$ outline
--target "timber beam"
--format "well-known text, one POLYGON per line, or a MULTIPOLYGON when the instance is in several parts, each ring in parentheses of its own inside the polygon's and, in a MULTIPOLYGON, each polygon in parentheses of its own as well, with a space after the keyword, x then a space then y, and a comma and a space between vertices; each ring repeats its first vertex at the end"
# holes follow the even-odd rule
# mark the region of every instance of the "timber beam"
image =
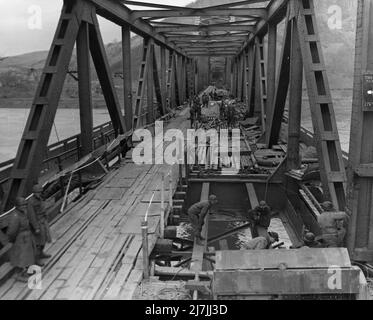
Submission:
POLYGON ((267 8, 267 19, 259 21, 255 27, 255 29, 253 33, 247 37, 247 39, 242 48, 238 54, 240 54, 246 49, 249 44, 254 42, 256 36, 262 36, 266 34, 268 30, 268 22, 275 25, 282 21, 286 17, 288 0, 272 0, 269 4, 267 8))
POLYGON ((164 46, 169 49, 177 52, 178 54, 185 55, 178 47, 171 43, 162 35, 158 34, 152 25, 140 19, 134 19, 133 15, 133 11, 128 8, 122 4, 118 1, 112 0, 89 0, 89 2, 95 5, 97 14, 106 19, 120 26, 131 25, 131 31, 143 37, 152 38, 158 46, 159 45, 164 46))
POLYGON ((267 10, 264 8, 254 8, 216 9, 212 9, 208 8, 204 9, 185 8, 182 10, 178 9, 166 10, 140 10, 134 11, 133 16, 136 19, 144 17, 159 17, 163 18, 168 17, 195 17, 218 16, 230 16, 251 17, 265 19, 267 18, 267 10))
POLYGON ((179 25, 160 27, 155 27, 154 30, 159 33, 168 32, 178 31, 179 32, 205 32, 226 31, 241 31, 254 32, 255 28, 251 25, 233 25, 229 24, 207 25, 183 25, 179 24, 179 25))

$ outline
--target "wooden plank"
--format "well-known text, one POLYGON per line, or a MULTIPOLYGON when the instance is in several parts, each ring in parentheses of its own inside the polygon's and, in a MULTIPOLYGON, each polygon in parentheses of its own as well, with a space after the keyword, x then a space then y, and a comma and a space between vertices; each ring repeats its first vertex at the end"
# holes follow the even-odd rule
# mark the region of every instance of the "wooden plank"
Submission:
POLYGON ((221 240, 219 242, 219 246, 220 250, 224 251, 229 250, 229 248, 228 243, 226 239, 221 240))
POLYGON ((317 268, 326 268, 337 265, 341 268, 350 268, 351 264, 347 249, 343 248, 328 248, 326 249, 310 249, 288 250, 279 250, 237 251, 218 251, 216 254, 216 270, 236 270, 277 269, 281 263, 286 264, 288 269, 317 268))
POLYGON ((133 270, 130 275, 127 281, 120 294, 120 300, 132 300, 134 294, 143 276, 143 274, 142 270, 133 270))
POLYGON ((259 202, 255 191, 254 185, 252 183, 248 183, 247 182, 246 187, 248 194, 251 206, 252 209, 257 208, 255 207, 259 206, 259 202))

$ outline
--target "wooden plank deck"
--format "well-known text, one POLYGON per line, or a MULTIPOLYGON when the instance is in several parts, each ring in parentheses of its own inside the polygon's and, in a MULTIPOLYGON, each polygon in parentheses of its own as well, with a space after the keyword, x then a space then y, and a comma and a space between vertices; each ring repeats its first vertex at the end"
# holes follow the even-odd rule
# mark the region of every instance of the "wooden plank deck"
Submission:
MULTIPOLYGON (((158 194, 154 203, 149 203, 148 196, 159 189, 161 173, 168 173, 172 167, 165 165, 135 165, 127 157, 118 170, 109 173, 100 186, 85 196, 83 200, 69 208, 64 215, 57 217, 51 225, 51 230, 54 241, 46 247, 46 251, 53 255, 51 259, 46 261, 46 265, 42 271, 42 290, 29 290, 26 283, 15 282, 14 277, 6 281, 0 288, 0 300, 27 299, 87 300, 92 299, 131 299, 139 283, 142 279, 141 246, 141 222, 144 218, 145 212, 148 211, 150 253, 155 244, 158 237, 160 222, 160 204, 158 200, 158 194)), ((188 129, 187 114, 174 118, 164 129, 177 128, 183 130, 188 129)), ((174 166, 173 176, 178 176, 178 166, 174 166)), ((172 192, 176 190, 177 181, 173 181, 172 192)), ((167 186, 165 202, 168 198, 169 186, 167 186)))

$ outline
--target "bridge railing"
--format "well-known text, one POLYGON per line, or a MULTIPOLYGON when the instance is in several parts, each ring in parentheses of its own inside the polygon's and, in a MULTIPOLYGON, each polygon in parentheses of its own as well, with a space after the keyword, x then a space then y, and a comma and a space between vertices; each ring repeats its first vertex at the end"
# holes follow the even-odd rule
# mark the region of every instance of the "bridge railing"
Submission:
MULTIPOLYGON (((61 171, 65 168, 80 160, 81 154, 80 134, 78 134, 48 146, 44 158, 41 171, 41 178, 48 176, 51 176, 61 171)), ((93 148, 94 150, 110 142, 115 139, 115 133, 111 122, 108 122, 93 128, 93 148)), ((0 163, 0 200, 7 189, 10 178, 10 174, 15 160, 13 159, 0 163)))

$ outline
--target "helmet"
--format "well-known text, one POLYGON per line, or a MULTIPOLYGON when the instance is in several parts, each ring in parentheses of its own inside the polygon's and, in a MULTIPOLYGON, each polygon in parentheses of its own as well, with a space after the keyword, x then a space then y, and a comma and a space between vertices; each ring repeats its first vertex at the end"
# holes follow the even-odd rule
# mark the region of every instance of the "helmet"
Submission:
POLYGON ((334 206, 333 205, 330 201, 327 201, 323 203, 322 202, 321 206, 323 210, 328 211, 332 211, 334 210, 334 206))
POLYGON ((42 193, 43 191, 43 186, 40 184, 36 184, 38 185, 34 185, 33 190, 32 188, 33 193, 42 193))
POLYGON ((268 232, 269 236, 275 240, 275 242, 278 242, 279 240, 279 234, 275 232, 269 232, 269 234, 268 232))
POLYGON ((305 242, 310 243, 314 242, 316 237, 315 236, 313 233, 309 232, 305 234, 304 239, 305 242))
POLYGON ((16 207, 19 207, 27 205, 27 200, 26 202, 25 198, 19 197, 17 197, 15 201, 16 207))
POLYGON ((210 202, 214 201, 218 201, 218 198, 214 195, 210 195, 209 197, 209 201, 212 201, 210 202))
POLYGON ((266 207, 267 205, 268 204, 264 201, 260 201, 259 206, 262 207, 266 207))

